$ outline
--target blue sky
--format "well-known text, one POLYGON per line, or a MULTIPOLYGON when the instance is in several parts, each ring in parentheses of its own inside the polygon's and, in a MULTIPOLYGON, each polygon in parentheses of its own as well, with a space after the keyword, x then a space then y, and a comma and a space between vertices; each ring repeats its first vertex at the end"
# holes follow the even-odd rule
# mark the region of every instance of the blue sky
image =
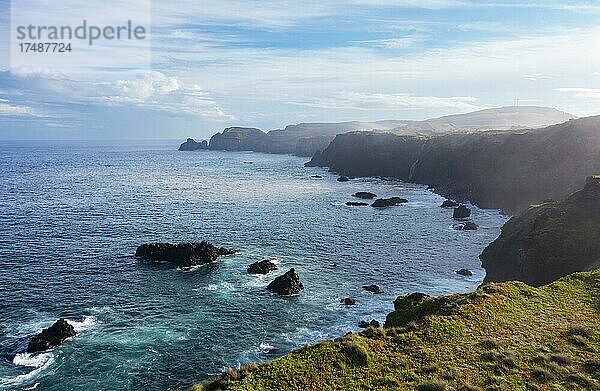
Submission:
MULTIPOLYGON (((600 114, 600 2, 596 1, 416 0, 244 1, 151 1, 151 62, 137 67, 130 61, 141 48, 112 46, 109 53, 77 64, 81 70, 76 76, 50 64, 42 70, 15 66, 7 61, 10 1, 0 0, 1 43, 0 80, 0 139, 51 138, 205 138, 227 126, 244 125, 269 130, 300 122, 329 122, 349 120, 418 119, 508 105, 518 98, 521 105, 551 106, 580 116, 600 114)), ((46 0, 20 0, 18 6, 44 14, 49 6, 62 17, 75 23, 82 18, 74 0, 59 3, 46 0)), ((92 19, 120 15, 103 2, 93 8, 92 19)), ((134 9, 122 14, 123 20, 143 17, 134 9)), ((149 1, 131 0, 142 9, 149 1)))

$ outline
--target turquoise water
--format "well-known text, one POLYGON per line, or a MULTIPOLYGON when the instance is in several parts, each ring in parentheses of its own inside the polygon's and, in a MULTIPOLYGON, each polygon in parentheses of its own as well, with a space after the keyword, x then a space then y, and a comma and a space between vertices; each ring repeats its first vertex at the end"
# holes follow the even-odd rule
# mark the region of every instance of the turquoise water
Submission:
POLYGON ((417 185, 367 178, 341 183, 324 169, 302 167, 305 159, 288 156, 247 153, 207 152, 177 152, 178 141, 132 143, 50 142, 0 143, 0 389, 81 390, 165 390, 197 383, 229 366, 273 358, 303 344, 357 330, 356 322, 373 318, 383 321, 397 295, 417 291, 436 294, 470 291, 485 277, 478 260, 479 252, 497 236, 506 218, 494 210, 474 209, 473 219, 482 227, 476 232, 453 231, 451 211, 438 207, 444 199, 417 185), (177 270, 162 264, 145 264, 132 257, 138 244, 156 241, 204 241, 241 250, 239 254, 194 270, 177 270), (29 337, 62 316, 72 321, 79 332, 76 337, 50 352, 35 355, 15 354, 25 348, 29 337), (299 296, 287 298, 273 297, 264 290, 273 277, 295 266, 306 288, 299 296), (370 191, 382 196, 399 196, 411 200, 405 205, 379 210, 370 207, 352 208, 344 205, 355 191, 370 191), (273 275, 259 277, 246 274, 247 265, 266 256, 277 260, 280 269, 273 275), (373 283, 380 285, 385 293, 376 296, 361 290, 362 285, 373 283), (348 296, 358 299, 357 306, 343 308, 338 299, 348 296), (464 266, 474 271, 473 277, 458 276, 453 271, 464 266), (321 174, 324 179, 312 179, 312 174, 321 174))

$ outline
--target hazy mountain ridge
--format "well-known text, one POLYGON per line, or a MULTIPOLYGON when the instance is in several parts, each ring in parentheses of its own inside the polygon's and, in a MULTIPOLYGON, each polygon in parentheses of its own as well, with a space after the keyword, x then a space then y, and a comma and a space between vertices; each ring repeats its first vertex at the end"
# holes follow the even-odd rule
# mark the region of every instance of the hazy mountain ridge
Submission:
POLYGON ((324 150, 338 134, 357 131, 373 131, 388 132, 400 135, 433 135, 441 133, 489 130, 493 129, 502 130, 518 128, 531 128, 545 126, 563 122, 574 117, 570 114, 562 112, 552 108, 529 106, 521 107, 505 107, 476 111, 471 113, 452 115, 420 121, 405 120, 351 121, 335 123, 302 123, 266 132, 255 128, 237 127, 226 128, 223 132, 213 135, 209 144, 209 148, 215 150, 247 150, 261 152, 284 154, 294 154, 300 156, 312 156, 315 152, 324 150))

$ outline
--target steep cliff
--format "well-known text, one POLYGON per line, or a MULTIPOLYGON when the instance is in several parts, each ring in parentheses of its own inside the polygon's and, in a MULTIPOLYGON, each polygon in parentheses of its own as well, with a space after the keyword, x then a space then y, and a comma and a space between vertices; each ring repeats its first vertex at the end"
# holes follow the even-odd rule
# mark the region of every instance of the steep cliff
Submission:
POLYGON ((579 119, 541 129, 455 133, 433 136, 399 136, 381 133, 355 133, 338 135, 327 149, 313 158, 307 165, 328 166, 333 171, 352 176, 376 175, 396 177, 403 180, 431 185, 441 194, 461 200, 468 200, 482 207, 500 208, 513 212, 524 210, 531 204, 539 203, 549 198, 561 199, 584 185, 584 178, 600 171, 600 116, 579 119))
POLYGON ((502 228, 501 235, 484 250, 480 257, 487 274, 484 282, 496 281, 519 280, 535 286, 543 285, 573 272, 590 270, 600 266, 600 176, 588 177, 584 188, 568 197, 565 201, 552 201, 533 206, 520 215, 512 218, 502 228))
POLYGON ((254 128, 231 127, 223 130, 223 131, 212 136, 209 143, 209 148, 212 150, 218 150, 241 151, 245 150, 256 151, 265 151, 267 140, 267 135, 261 130, 254 128))

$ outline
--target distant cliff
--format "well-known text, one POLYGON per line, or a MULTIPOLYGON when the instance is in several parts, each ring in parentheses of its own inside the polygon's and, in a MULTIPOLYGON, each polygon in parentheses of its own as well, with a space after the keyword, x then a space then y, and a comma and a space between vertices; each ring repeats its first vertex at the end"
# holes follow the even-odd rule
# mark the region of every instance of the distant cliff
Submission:
POLYGON ((543 285, 574 272, 591 270, 600 266, 600 176, 588 177, 584 188, 568 197, 565 201, 552 201, 531 207, 520 215, 511 219, 503 226, 501 235, 484 250, 480 257, 483 266, 487 272, 485 282, 498 282, 512 280, 519 280, 535 286, 543 285))
POLYGON ((496 131, 453 133, 436 136, 399 136, 387 133, 353 133, 338 135, 324 152, 315 155, 308 165, 313 166, 328 166, 332 171, 351 176, 389 176, 412 182, 431 185, 441 194, 464 201, 468 200, 482 207, 499 208, 513 212, 524 210, 531 204, 539 203, 549 198, 562 199, 584 185, 584 178, 600 171, 600 116, 579 119, 541 129, 513 131, 496 131))
POLYGON ((185 142, 180 145, 179 150, 180 151, 190 151, 203 150, 207 150, 208 148, 208 143, 205 139, 201 142, 197 142, 193 139, 192 138, 188 138, 185 142))
POLYGON ((282 129, 272 130, 266 133, 259 129, 242 127, 230 127, 212 137, 210 143, 209 148, 213 150, 229 150, 234 151, 245 150, 281 154, 290 154, 309 157, 319 151, 323 151, 338 134, 359 131, 380 131, 388 132, 398 135, 433 135, 451 132, 478 131, 493 129, 502 130, 521 128, 534 128, 563 122, 574 117, 572 115, 552 108, 529 106, 521 107, 505 107, 475 111, 470 113, 447 116, 420 121, 402 120, 388 120, 368 122, 360 121, 353 121, 334 123, 302 123, 295 125, 289 125, 282 129))

